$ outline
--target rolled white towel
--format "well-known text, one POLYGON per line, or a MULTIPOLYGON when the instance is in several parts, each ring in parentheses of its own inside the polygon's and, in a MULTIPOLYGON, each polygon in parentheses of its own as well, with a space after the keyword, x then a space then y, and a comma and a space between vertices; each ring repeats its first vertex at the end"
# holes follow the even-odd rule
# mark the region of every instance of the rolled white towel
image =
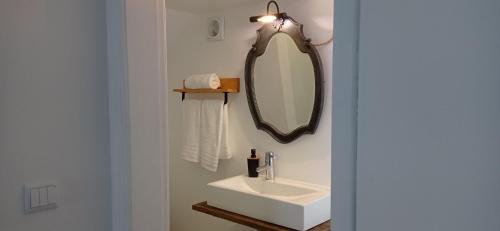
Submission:
POLYGON ((186 88, 193 89, 216 89, 220 87, 220 80, 218 76, 214 73, 210 73, 212 74, 202 74, 192 75, 186 78, 184 84, 186 88))

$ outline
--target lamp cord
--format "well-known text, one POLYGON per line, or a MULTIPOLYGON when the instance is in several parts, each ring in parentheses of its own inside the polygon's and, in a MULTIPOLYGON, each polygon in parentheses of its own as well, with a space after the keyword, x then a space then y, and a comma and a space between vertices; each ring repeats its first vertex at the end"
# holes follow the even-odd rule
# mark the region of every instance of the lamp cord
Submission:
POLYGON ((267 15, 269 15, 270 5, 273 4, 275 5, 277 12, 278 15, 280 12, 279 7, 277 2, 273 0, 274 1, 269 1, 267 5, 267 15))
POLYGON ((334 41, 334 36, 332 33, 332 36, 326 41, 319 43, 311 43, 311 45, 316 46, 323 46, 328 44, 334 41))

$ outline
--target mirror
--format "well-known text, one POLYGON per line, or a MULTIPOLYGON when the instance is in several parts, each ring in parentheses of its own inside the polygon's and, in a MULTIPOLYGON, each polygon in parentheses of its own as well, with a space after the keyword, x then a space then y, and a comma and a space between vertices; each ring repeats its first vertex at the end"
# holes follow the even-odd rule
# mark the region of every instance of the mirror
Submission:
POLYGON ((275 24, 267 24, 258 30, 258 37, 256 42, 247 57, 245 76, 247 96, 251 113, 257 128, 265 131, 281 143, 291 142, 303 134, 313 134, 319 121, 323 98, 323 81, 321 63, 318 53, 308 40, 303 37, 302 26, 288 16, 280 27, 275 24))
POLYGON ((312 63, 308 55, 299 50, 289 35, 282 33, 277 33, 270 41, 264 54, 256 60, 254 68, 254 86, 256 101, 263 119, 266 122, 273 125, 276 129, 283 133, 289 133, 301 126, 306 126, 309 122, 314 102, 314 71, 312 63))

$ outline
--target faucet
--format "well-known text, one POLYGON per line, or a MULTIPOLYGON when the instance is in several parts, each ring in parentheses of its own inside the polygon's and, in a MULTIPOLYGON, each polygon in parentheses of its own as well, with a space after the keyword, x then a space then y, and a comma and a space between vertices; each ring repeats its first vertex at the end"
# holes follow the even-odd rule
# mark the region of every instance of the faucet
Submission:
POLYGON ((263 172, 264 170, 266 173, 266 180, 274 180, 274 153, 272 152, 266 152, 265 155, 265 165, 263 166, 258 167, 256 171, 259 173, 263 172))

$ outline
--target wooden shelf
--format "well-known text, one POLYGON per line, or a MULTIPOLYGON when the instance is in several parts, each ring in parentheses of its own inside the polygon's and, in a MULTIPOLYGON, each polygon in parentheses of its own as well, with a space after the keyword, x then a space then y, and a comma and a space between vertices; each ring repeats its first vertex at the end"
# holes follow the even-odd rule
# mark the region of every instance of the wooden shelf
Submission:
MULTIPOLYGON (((240 78, 222 78, 220 79, 221 83, 221 87, 217 89, 189 89, 185 88, 179 89, 174 89, 175 92, 188 93, 236 93, 240 92, 240 78)), ((183 85, 184 87, 184 82, 183 85)))
MULTIPOLYGON (((206 201, 197 204, 191 205, 193 210, 208 214, 216 217, 230 221, 256 229, 260 231, 293 231, 295 230, 285 227, 281 226, 271 223, 260 220, 250 217, 228 211, 215 207, 208 205, 206 201)), ((307 231, 330 231, 330 221, 327 221, 313 228, 307 231)))

